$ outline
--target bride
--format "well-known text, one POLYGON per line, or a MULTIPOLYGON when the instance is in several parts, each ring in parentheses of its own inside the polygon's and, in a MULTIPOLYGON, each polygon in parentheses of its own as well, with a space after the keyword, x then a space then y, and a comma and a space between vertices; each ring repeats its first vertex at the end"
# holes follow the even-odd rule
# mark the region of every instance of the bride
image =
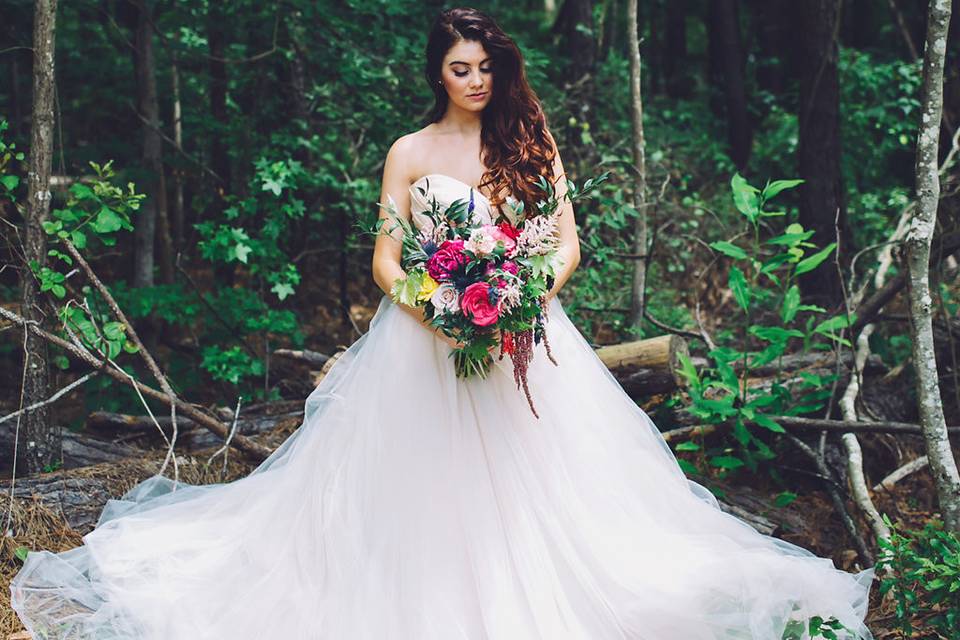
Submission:
MULTIPOLYGON (((383 296, 368 331, 345 352, 306 401, 304 423, 248 477, 229 483, 193 486, 154 475, 106 507, 82 546, 62 553, 31 552, 11 585, 13 607, 34 638, 137 640, 616 640, 774 640, 809 637, 804 622, 813 615, 842 622, 837 638, 873 638, 864 621, 874 568, 851 575, 799 546, 761 534, 721 509, 709 491, 684 476, 672 452, 649 417, 626 395, 565 314, 556 295, 580 261, 573 209, 567 201, 559 219, 563 264, 548 295, 547 332, 556 367, 537 345, 529 373, 530 390, 541 417, 533 417, 504 362, 496 362, 486 379, 456 377, 449 356, 457 342, 427 326, 420 312, 383 296)), ((440 13, 429 36, 425 67, 437 100, 431 125, 397 140, 386 155, 381 200, 395 200, 398 213, 420 227, 432 200, 444 205, 463 198, 482 221, 512 214, 506 196, 531 206, 536 196, 531 176, 548 174, 564 192, 563 167, 538 102, 526 81, 520 50, 488 17, 470 8, 440 13)), ((373 277, 385 294, 399 276, 400 243, 385 233, 376 240, 373 277)))

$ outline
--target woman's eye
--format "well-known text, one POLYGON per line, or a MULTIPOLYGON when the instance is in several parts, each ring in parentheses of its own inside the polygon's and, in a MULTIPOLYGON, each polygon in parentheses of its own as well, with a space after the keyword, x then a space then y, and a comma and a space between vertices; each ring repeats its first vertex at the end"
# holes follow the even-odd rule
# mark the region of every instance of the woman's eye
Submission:
MULTIPOLYGON (((454 71, 454 75, 457 77, 462 77, 466 76, 470 72, 466 71, 460 72, 454 71)), ((479 70, 483 73, 491 73, 493 70, 493 68, 482 68, 479 70)))

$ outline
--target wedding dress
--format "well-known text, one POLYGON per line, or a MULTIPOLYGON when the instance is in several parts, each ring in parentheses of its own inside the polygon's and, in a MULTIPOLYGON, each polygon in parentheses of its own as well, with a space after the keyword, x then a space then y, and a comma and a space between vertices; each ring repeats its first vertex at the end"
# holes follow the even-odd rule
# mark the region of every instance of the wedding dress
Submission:
MULTIPOLYGON (((780 640, 789 620, 834 616, 855 632, 837 637, 873 639, 864 622, 874 567, 851 574, 798 546, 760 533, 720 508, 709 490, 686 478, 652 420, 623 391, 554 299, 549 303, 547 331, 557 366, 549 361, 540 342, 529 371, 530 390, 540 418, 535 418, 513 378, 509 357, 496 363, 487 379, 457 379, 447 345, 384 296, 368 329, 341 357, 306 400, 303 425, 247 477, 228 483, 194 486, 154 476, 105 506, 96 528, 84 536, 83 546, 61 553, 31 552, 11 585, 13 607, 35 638, 138 640, 780 640)), ((429 173, 411 187, 413 222, 423 225, 431 197, 443 204, 473 197, 474 214, 487 221, 494 213, 485 196, 453 177, 429 173)))

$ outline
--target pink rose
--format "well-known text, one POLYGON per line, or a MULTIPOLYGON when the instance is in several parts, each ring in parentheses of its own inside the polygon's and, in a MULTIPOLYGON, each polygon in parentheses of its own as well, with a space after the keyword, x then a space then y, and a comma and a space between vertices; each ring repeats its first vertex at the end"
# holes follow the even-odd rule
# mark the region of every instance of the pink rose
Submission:
POLYGON ((426 261, 426 267, 430 276, 439 282, 450 280, 451 274, 469 261, 468 257, 463 253, 464 243, 462 239, 444 241, 433 255, 426 261))
POLYGON ((501 226, 485 226, 484 229, 495 241, 503 242, 506 254, 510 255, 516 246, 515 236, 510 232, 505 231, 501 226))
POLYGON ((518 267, 516 263, 511 260, 507 260, 501 265, 501 269, 505 271, 514 275, 517 275, 518 271, 518 267))
POLYGON ((476 326, 489 326, 498 320, 499 314, 497 306, 490 303, 490 286, 484 282, 476 282, 467 287, 461 297, 460 304, 463 311, 476 326))

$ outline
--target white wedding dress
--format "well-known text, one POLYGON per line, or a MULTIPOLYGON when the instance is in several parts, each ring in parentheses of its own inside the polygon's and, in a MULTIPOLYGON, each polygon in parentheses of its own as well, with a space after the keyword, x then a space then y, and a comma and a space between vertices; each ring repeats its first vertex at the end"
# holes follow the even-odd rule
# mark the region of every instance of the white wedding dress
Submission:
MULTIPOLYGON (((536 419, 514 381, 509 357, 497 363, 487 379, 457 379, 448 346, 384 296, 368 330, 340 358, 306 401, 303 425, 248 477, 228 483, 192 487, 155 475, 107 506, 82 546, 64 553, 31 552, 11 586, 13 607, 35 638, 130 640, 780 640, 788 620, 835 616, 855 633, 839 632, 839 638, 874 638, 864 623, 874 567, 852 575, 798 546, 763 534, 721 510, 710 491, 686 478, 654 423, 624 392, 568 318, 557 298, 550 301, 547 333, 558 367, 549 362, 540 343, 529 372, 530 390, 541 419, 536 419)), ((474 216, 491 217, 489 200, 455 178, 432 173, 411 186, 413 222, 423 224, 428 195, 444 203, 474 197, 474 216)))

